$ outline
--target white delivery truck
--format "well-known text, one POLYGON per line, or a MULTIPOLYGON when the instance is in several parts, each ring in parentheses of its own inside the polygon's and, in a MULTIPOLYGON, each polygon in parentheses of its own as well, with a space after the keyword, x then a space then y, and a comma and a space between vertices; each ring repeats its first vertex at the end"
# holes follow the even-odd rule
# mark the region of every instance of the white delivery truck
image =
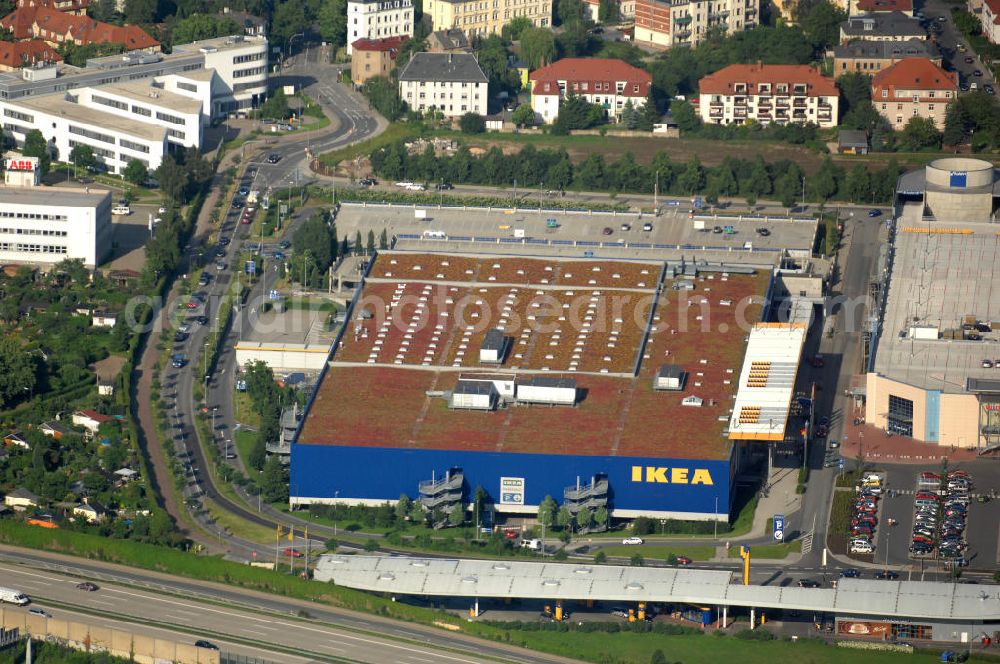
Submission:
POLYGON ((4 587, 0 587, 0 603, 10 603, 23 606, 29 604, 31 601, 27 595, 20 591, 12 588, 4 587))
POLYGON ((542 551, 542 544, 541 540, 537 539, 528 539, 521 541, 521 547, 526 548, 533 551, 542 551))

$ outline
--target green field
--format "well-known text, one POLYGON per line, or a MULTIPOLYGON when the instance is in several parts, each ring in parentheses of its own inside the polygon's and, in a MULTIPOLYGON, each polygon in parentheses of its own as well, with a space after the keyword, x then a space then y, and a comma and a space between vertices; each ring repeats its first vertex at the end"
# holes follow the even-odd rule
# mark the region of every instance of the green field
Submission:
MULTIPOLYGON (((755 546, 751 546, 751 554, 752 558, 767 560, 782 559, 786 557, 791 553, 801 553, 801 541, 797 540, 790 543, 755 546)), ((739 558, 739 547, 735 546, 730 548, 729 555, 730 558, 739 558)))
POLYGON ((696 561, 708 561, 715 555, 715 547, 704 545, 671 545, 647 545, 633 546, 623 545, 604 547, 600 548, 608 557, 619 557, 630 558, 637 553, 646 559, 663 561, 671 554, 679 556, 686 556, 696 561))

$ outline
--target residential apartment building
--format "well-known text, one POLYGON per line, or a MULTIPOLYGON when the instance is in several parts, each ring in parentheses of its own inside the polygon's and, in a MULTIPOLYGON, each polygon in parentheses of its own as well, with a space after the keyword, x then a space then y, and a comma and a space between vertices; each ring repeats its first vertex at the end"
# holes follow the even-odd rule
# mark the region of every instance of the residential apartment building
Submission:
POLYGON ((414 30, 414 12, 412 0, 349 0, 347 11, 347 55, 353 55, 353 45, 358 39, 375 40, 384 38, 405 36, 412 37, 414 30))
POLYGON ((878 72, 873 79, 871 91, 872 103, 895 130, 903 129, 912 117, 920 117, 932 120, 939 129, 943 129, 948 105, 957 99, 959 82, 957 72, 947 72, 938 65, 925 58, 907 58, 878 72))
MULTIPOLYGON (((6 165, 8 173, 26 170, 35 170, 35 176, 22 180, 27 186, 0 185, 0 262, 11 263, 53 264, 66 259, 80 259, 87 267, 96 267, 110 253, 112 242, 111 209, 112 204, 110 191, 92 192, 82 189, 50 188, 37 186, 37 159, 8 154, 6 165)), ((14 181, 9 177, 5 177, 7 184, 14 181)))
POLYGON ((942 56, 936 45, 929 40, 911 39, 904 41, 876 41, 856 40, 834 46, 833 51, 835 77, 850 72, 858 72, 871 75, 905 58, 914 57, 924 57, 940 65, 942 60, 942 56))
POLYGON ((470 50, 470 46, 469 41, 465 33, 461 29, 454 28, 434 31, 427 36, 427 50, 430 52, 462 52, 470 50))
POLYGON ((746 65, 738 64, 729 66, 700 80, 699 111, 703 122, 714 124, 742 124, 748 121, 755 121, 761 124, 811 123, 823 128, 836 126, 838 122, 839 91, 832 78, 822 76, 818 70, 806 65, 746 65))
POLYGON ((553 7, 552 0, 424 0, 423 15, 430 18, 433 30, 457 28, 463 30, 469 38, 501 33, 503 26, 515 18, 526 17, 536 26, 546 27, 551 25, 553 7))
POLYGON ((1000 44, 1000 0, 983 0, 980 18, 983 30, 983 34, 991 43, 1000 44))
POLYGON ((487 114, 488 78, 480 67, 474 55, 462 53, 416 53, 399 75, 399 86, 400 96, 412 110, 421 111, 436 110, 441 112, 447 117, 457 118, 470 111, 484 116, 487 114))
POLYGON ((883 41, 903 41, 913 39, 927 40, 928 36, 920 21, 899 11, 868 14, 851 16, 841 25, 840 32, 841 44, 854 40, 883 41))
POLYGON ((662 48, 671 48, 677 46, 695 46, 702 42, 710 31, 719 30, 729 34, 754 27, 759 23, 760 0, 703 0, 685 1, 636 0, 634 38, 635 42, 662 48))
POLYGON ((593 58, 566 58, 536 70, 529 75, 532 108, 541 121, 548 124, 554 122, 558 116, 561 103, 568 95, 576 95, 604 108, 610 119, 616 120, 629 102, 636 108, 644 107, 653 81, 650 73, 617 59, 593 58))
POLYGON ((351 64, 351 70, 352 82, 356 85, 361 85, 370 78, 377 76, 388 76, 394 66, 400 47, 410 37, 402 36, 376 40, 360 39, 354 42, 351 64))

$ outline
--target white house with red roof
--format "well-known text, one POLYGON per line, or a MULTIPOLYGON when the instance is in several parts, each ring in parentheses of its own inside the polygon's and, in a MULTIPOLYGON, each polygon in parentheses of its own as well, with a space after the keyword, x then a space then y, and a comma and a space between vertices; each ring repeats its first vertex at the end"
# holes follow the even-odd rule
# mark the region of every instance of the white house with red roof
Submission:
POLYGON ((536 70, 529 75, 532 108, 545 124, 556 121, 561 103, 568 95, 576 95, 604 108, 610 119, 616 120, 629 102, 636 108, 644 107, 653 82, 650 73, 617 59, 593 58, 566 58, 536 70))
POLYGON ((812 123, 820 127, 834 127, 838 124, 839 92, 832 78, 823 76, 818 69, 805 65, 767 65, 759 64, 739 64, 731 65, 701 79, 699 86, 700 91, 699 110, 703 122, 714 124, 741 124, 751 121, 766 124, 812 123))
POLYGON ((932 120, 939 130, 943 130, 948 105, 957 99, 959 84, 957 72, 948 72, 927 58, 906 58, 878 72, 873 78, 871 90, 872 103, 882 116, 897 130, 903 129, 913 116, 932 120))
POLYGON ((981 21, 984 35, 991 43, 1000 44, 1000 0, 984 0, 982 8, 981 21))
POLYGON ((113 420, 113 418, 90 409, 73 412, 72 417, 72 421, 73 425, 82 427, 92 434, 96 434, 100 426, 105 423, 113 420))

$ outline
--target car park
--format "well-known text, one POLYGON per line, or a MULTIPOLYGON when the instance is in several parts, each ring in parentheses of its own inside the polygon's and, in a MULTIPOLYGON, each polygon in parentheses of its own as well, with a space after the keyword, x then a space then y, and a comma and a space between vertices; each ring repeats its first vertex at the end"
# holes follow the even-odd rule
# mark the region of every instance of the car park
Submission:
POLYGON ((643 544, 643 538, 636 536, 630 536, 622 540, 622 545, 639 545, 643 544))

